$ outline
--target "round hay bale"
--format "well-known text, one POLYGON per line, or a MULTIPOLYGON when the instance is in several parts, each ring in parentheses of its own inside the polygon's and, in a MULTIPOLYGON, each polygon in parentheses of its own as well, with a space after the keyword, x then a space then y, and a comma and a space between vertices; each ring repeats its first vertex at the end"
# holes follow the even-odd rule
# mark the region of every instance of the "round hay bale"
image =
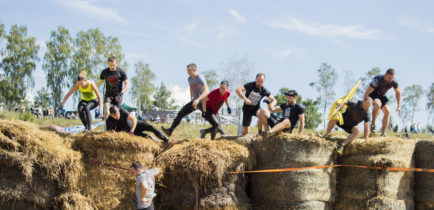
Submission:
POLYGON ((247 185, 247 182, 243 174, 228 174, 232 171, 242 171, 251 169, 254 163, 254 155, 243 145, 230 141, 195 140, 175 145, 168 150, 160 154, 157 159, 157 164, 162 168, 163 176, 158 182, 156 206, 161 209, 191 209, 195 206, 196 188, 199 190, 199 204, 200 208, 209 209, 251 209, 250 203, 245 190, 247 185))
MULTIPOLYGON (((249 185, 251 190, 253 204, 255 209, 271 208, 272 209, 287 208, 296 209, 330 209, 335 200, 336 168, 329 168, 327 169, 317 169, 301 171, 270 173, 256 173, 250 174, 251 178, 249 185)), ((257 162, 254 170, 304 167, 308 166, 327 165, 335 165, 336 159, 334 152, 334 143, 319 138, 314 136, 303 136, 292 134, 282 134, 278 136, 272 136, 265 139, 258 139, 253 143, 257 162)))
MULTIPOLYGON (((347 167, 340 168, 338 189, 339 193, 339 198, 336 205, 337 209, 365 208, 374 209, 414 209, 413 194, 413 188, 414 172, 403 172, 367 169, 347 167)), ((392 167, 399 167, 410 168, 414 167, 413 155, 415 147, 415 142, 411 140, 406 140, 389 137, 390 138, 373 138, 366 140, 355 140, 344 149, 343 164, 350 165, 392 167)))
POLYGON ((66 143, 64 139, 52 132, 41 130, 36 124, 20 121, 0 120, 0 204, 1 208, 10 209, 31 209, 52 208, 56 207, 55 197, 59 194, 68 192, 78 190, 78 185, 79 177, 83 169, 81 162, 81 153, 72 150, 66 143))
MULTIPOLYGON (((416 173, 415 180, 415 200, 417 209, 434 209, 434 173, 418 172, 420 173, 416 173)), ((434 169, 434 140, 421 140, 416 143, 416 167, 421 168, 434 169)))
POLYGON ((161 146, 154 141, 135 136, 130 136, 128 133, 106 132, 101 133, 93 132, 79 136, 74 146, 78 148, 83 154, 83 160, 86 173, 81 177, 80 181, 81 193, 92 200, 92 205, 99 209, 130 209, 135 207, 135 193, 134 185, 136 177, 126 170, 122 170, 120 167, 125 168, 129 168, 133 161, 139 161, 145 169, 153 166, 155 156, 161 151, 161 146), (115 167, 101 165, 101 163, 108 164, 115 167))

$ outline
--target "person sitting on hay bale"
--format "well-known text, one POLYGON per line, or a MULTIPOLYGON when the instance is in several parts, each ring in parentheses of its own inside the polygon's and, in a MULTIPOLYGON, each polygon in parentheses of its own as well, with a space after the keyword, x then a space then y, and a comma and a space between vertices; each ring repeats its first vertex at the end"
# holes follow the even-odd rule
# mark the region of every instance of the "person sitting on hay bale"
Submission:
POLYGON ((269 135, 277 133, 285 129, 289 129, 290 134, 296 125, 298 120, 300 120, 299 130, 299 134, 302 134, 303 132, 305 122, 304 113, 304 108, 300 106, 300 105, 296 103, 297 92, 294 90, 290 90, 285 93, 287 99, 287 103, 281 104, 279 106, 275 106, 275 102, 271 102, 268 100, 264 100, 265 103, 267 103, 269 111, 261 109, 259 114, 260 118, 258 123, 261 123, 263 127, 268 130, 268 125, 272 128, 268 131, 263 132, 264 137, 269 135), (271 112, 279 112, 283 110, 283 118, 279 119, 271 115, 271 112))
POLYGON ((369 132, 370 132, 369 125, 370 118, 369 109, 373 102, 372 98, 368 97, 364 100, 355 102, 353 101, 349 101, 344 104, 337 104, 340 106, 347 105, 347 109, 342 115, 344 123, 343 125, 339 125, 338 120, 330 120, 328 123, 326 132, 325 137, 328 138, 331 131, 336 124, 345 131, 350 134, 347 138, 343 143, 339 143, 337 147, 337 152, 342 156, 344 147, 345 146, 352 142, 359 134, 360 130, 357 125, 362 121, 364 121, 364 138, 368 140, 369 132))
POLYGON ((136 200, 136 210, 154 210, 154 206, 152 200, 156 195, 154 191, 155 189, 155 176, 160 172, 158 168, 155 168, 144 170, 142 165, 138 162, 134 162, 131 166, 131 168, 136 176, 135 190, 136 200))
POLYGON ((150 135, 143 133, 145 131, 149 131, 153 132, 156 136, 164 141, 169 144, 174 143, 161 133, 161 132, 151 125, 141 120, 137 120, 136 117, 129 113, 126 109, 122 108, 119 109, 117 106, 113 106, 109 109, 110 115, 106 122, 107 130, 113 130, 119 132, 127 132, 131 135, 146 137, 150 137, 152 139, 154 138, 150 135))
POLYGON ((217 88, 210 92, 204 99, 202 106, 202 117, 208 121, 213 127, 206 129, 200 129, 200 138, 205 138, 207 133, 211 133, 211 139, 214 140, 217 132, 220 132, 223 137, 225 134, 218 122, 217 115, 219 110, 224 103, 226 103, 227 107, 228 114, 231 114, 231 110, 229 106, 228 98, 230 95, 228 88, 228 81, 222 81, 219 88, 217 88))

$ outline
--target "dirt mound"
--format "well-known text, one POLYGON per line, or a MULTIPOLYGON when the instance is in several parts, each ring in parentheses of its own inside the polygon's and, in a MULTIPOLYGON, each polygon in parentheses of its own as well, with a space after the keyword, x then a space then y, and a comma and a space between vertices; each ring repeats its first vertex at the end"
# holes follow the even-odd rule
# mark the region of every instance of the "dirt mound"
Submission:
MULTIPOLYGON (((434 173, 428 173, 423 172, 419 173, 416 173, 415 182, 415 200, 417 209, 434 209, 434 173)), ((434 169, 434 140, 419 140, 416 145, 416 168, 423 168, 434 169)))

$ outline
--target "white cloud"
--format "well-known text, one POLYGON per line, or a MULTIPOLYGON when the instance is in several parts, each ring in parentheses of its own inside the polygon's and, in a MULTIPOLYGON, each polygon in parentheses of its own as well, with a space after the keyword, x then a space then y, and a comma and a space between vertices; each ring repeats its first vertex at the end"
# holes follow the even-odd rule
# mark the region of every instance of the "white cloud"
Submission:
POLYGON ((266 23, 269 27, 276 28, 280 28, 285 29, 289 31, 294 31, 309 34, 313 36, 324 37, 336 37, 340 36, 345 37, 361 39, 384 39, 386 38, 380 30, 369 29, 365 29, 363 26, 357 25, 344 26, 336 24, 323 24, 303 21, 295 17, 289 17, 287 16, 282 18, 276 18, 266 23))
POLYGON ((217 38, 221 39, 225 37, 235 33, 236 32, 232 29, 226 26, 222 25, 221 24, 218 28, 219 32, 217 35, 217 38))
POLYGON ((204 45, 191 39, 187 38, 187 36, 183 30, 182 31, 182 27, 174 28, 171 27, 161 23, 157 21, 152 21, 151 24, 171 34, 175 35, 176 38, 181 42, 195 47, 202 48, 206 48, 208 47, 204 45))
POLYGON ((81 12, 84 13, 88 14, 100 19, 114 21, 123 24, 127 24, 127 21, 119 15, 118 11, 114 9, 102 6, 96 5, 97 1, 91 0, 60 0, 59 2, 64 5, 71 8, 81 12))
POLYGON ((191 20, 193 21, 185 26, 185 30, 188 32, 190 32, 194 31, 197 27, 202 21, 201 19, 193 19, 195 20, 191 20))
POLYGON ((175 105, 182 106, 187 103, 190 102, 190 92, 188 87, 186 88, 181 87, 177 85, 168 85, 167 87, 171 92, 171 99, 172 97, 175 101, 175 105))
POLYGON ((430 33, 434 33, 434 27, 420 22, 415 20, 407 19, 401 19, 399 23, 400 25, 412 28, 416 30, 430 33))
POLYGON ((246 19, 246 18, 241 15, 236 11, 232 9, 231 10, 230 8, 229 13, 240 22, 243 23, 245 23, 246 19))

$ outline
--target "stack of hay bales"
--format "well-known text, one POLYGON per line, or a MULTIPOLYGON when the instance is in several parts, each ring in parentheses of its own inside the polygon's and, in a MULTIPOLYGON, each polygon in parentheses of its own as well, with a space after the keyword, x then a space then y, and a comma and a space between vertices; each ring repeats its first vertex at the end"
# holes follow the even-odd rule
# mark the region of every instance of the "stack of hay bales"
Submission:
MULTIPOLYGON (((251 174, 250 186, 252 195, 252 201, 255 209, 331 209, 335 200, 336 172, 337 168, 328 168, 289 172, 267 173, 255 173, 251 174)), ((257 162, 255 170, 286 168, 292 168, 323 165, 334 165, 336 160, 334 152, 335 144, 312 135, 306 136, 291 134, 281 134, 278 136, 271 136, 265 139, 258 139, 253 143, 257 162)))
MULTIPOLYGON (((414 172, 405 172, 343 167, 340 172, 338 189, 339 193, 336 209, 414 209, 413 192, 413 188, 414 172)), ((414 164, 413 155, 415 147, 415 141, 390 137, 386 138, 371 138, 367 140, 355 140, 344 149, 343 164, 348 165, 391 167, 414 168, 414 164)))
POLYGON ((246 193, 246 188, 247 182, 245 178, 242 174, 228 174, 232 171, 242 171, 251 169, 254 163, 254 155, 243 145, 235 142, 223 140, 219 141, 201 140, 194 140, 190 142, 184 142, 176 145, 159 155, 157 159, 157 164, 162 168, 163 176, 159 183, 157 201, 157 206, 161 209, 191 209, 195 207, 196 191, 196 187, 199 192, 199 207, 205 209, 251 209, 250 203, 246 193))
POLYGON ((90 207, 87 199, 78 193, 78 186, 79 178, 83 168, 81 162, 81 153, 72 150, 65 140, 54 133, 40 130, 36 124, 20 121, 16 121, 0 120, 0 203, 1 209, 23 209, 62 208, 62 206, 68 206, 72 208, 77 202, 81 205, 78 209, 89 209, 90 207), (77 195, 72 199, 63 199, 68 194, 72 194, 77 195))
POLYGON ((79 185, 82 189, 82 194, 88 197, 92 200, 92 205, 99 209, 135 209, 135 197, 134 190, 135 176, 127 170, 123 170, 115 167, 109 167, 97 164, 98 162, 109 164, 125 168, 129 168, 133 161, 139 161, 145 168, 152 167, 155 156, 161 151, 160 145, 154 141, 149 139, 145 139, 141 137, 131 136, 127 133, 105 132, 101 133, 93 132, 78 137, 75 143, 75 147, 83 153, 83 160, 86 172, 80 179, 79 185))
MULTIPOLYGON (((415 200, 417 209, 434 209, 434 173, 418 172, 415 178, 415 200)), ((434 169, 434 140, 420 140, 416 145, 416 167, 421 168, 434 169)))

